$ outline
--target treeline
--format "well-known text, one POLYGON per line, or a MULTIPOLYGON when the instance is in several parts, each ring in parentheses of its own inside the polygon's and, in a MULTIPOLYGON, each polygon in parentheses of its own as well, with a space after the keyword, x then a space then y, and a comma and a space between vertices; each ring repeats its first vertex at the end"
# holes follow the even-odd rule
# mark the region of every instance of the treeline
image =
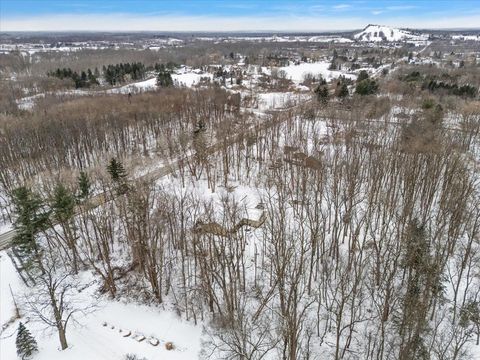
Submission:
POLYGON ((74 82, 75 88, 84 88, 99 84, 99 79, 102 75, 105 81, 105 82, 111 85, 117 85, 125 82, 129 80, 141 80, 145 78, 148 71, 155 71, 164 74, 170 74, 178 65, 172 62, 162 63, 157 63, 153 66, 147 67, 141 62, 135 62, 133 63, 123 63, 106 65, 103 65, 101 74, 97 67, 92 71, 90 68, 85 71, 78 72, 74 71, 70 68, 58 68, 54 71, 48 72, 47 75, 61 79, 70 79, 74 82))
POLYGON ((179 67, 179 65, 173 62, 167 62, 166 64, 160 63, 155 63, 155 65, 153 67, 154 70, 158 72, 161 71, 167 71, 171 72, 175 69, 179 67))
POLYGON ((115 85, 120 84, 125 82, 127 77, 131 80, 141 80, 145 78, 146 73, 147 69, 143 63, 138 62, 136 63, 124 63, 113 65, 103 66, 103 75, 107 83, 111 85, 115 85))
POLYGON ((438 92, 436 91, 444 92, 450 95, 454 95, 458 96, 474 98, 477 94, 478 90, 477 88, 473 86, 468 84, 459 86, 459 85, 455 83, 453 84, 435 80, 431 80, 422 84, 422 89, 426 89, 432 92, 438 92))
POLYGON ((98 70, 96 67, 93 73, 91 69, 87 69, 87 71, 81 71, 80 74, 73 70, 69 68, 61 68, 63 69, 58 68, 57 70, 47 73, 47 75, 61 79, 70 79, 74 82, 75 88, 83 88, 88 87, 99 84, 98 79, 100 75, 98 70))
POLYGON ((410 73, 399 77, 401 80, 408 83, 414 83, 421 84, 420 87, 423 90, 427 90, 432 93, 445 93, 443 94, 472 98, 476 97, 478 93, 478 88, 469 84, 460 85, 452 78, 447 74, 442 74, 441 77, 448 80, 438 80, 435 76, 422 74, 418 71, 413 71, 410 73))

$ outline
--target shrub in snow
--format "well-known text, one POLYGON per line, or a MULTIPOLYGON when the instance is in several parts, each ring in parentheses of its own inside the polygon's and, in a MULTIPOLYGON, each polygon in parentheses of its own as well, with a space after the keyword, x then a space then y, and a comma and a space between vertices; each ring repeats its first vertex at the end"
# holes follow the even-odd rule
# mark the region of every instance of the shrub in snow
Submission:
POLYGON ((30 359, 34 353, 38 351, 37 344, 35 340, 26 327, 20 322, 18 329, 16 340, 17 355, 23 360, 30 359))

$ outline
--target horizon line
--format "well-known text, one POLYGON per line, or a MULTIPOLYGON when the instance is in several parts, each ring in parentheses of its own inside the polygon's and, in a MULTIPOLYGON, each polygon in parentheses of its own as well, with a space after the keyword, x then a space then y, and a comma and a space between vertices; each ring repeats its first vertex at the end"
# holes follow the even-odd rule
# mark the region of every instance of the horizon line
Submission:
POLYGON ((299 30, 272 29, 264 30, 266 29, 238 30, 145 30, 123 30, 119 29, 99 30, 76 30, 72 29, 56 30, 0 30, 0 34, 11 33, 123 33, 127 34, 140 33, 170 33, 174 34, 183 33, 207 33, 211 34, 236 33, 282 33, 286 34, 303 33, 313 34, 316 33, 347 33, 364 29, 370 25, 386 26, 386 27, 410 30, 425 31, 480 31, 480 27, 428 27, 422 28, 418 27, 404 27, 375 24, 370 24, 362 28, 351 28, 323 30, 319 30, 297 29, 299 30))

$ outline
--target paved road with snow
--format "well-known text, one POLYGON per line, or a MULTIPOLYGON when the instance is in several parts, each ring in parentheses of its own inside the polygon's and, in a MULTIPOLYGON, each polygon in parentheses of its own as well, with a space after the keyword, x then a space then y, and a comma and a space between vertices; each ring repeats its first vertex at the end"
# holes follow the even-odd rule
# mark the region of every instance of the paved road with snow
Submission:
POLYGON ((0 251, 9 247, 15 235, 15 231, 13 230, 11 230, 5 233, 1 234, 0 235, 0 251))

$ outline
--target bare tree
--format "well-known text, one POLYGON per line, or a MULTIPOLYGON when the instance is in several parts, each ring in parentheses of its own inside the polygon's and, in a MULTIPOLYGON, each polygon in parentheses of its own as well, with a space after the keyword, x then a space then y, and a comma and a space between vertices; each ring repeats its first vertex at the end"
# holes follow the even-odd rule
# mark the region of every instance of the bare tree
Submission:
POLYGON ((66 334, 67 327, 71 321, 74 321, 74 314, 81 313, 84 315, 93 309, 92 305, 86 306, 82 304, 78 280, 72 271, 66 271, 53 256, 49 255, 43 257, 36 279, 36 285, 32 288, 30 293, 25 297, 24 302, 25 306, 35 319, 39 320, 49 327, 55 328, 58 333, 61 349, 65 350, 68 346, 66 334))

